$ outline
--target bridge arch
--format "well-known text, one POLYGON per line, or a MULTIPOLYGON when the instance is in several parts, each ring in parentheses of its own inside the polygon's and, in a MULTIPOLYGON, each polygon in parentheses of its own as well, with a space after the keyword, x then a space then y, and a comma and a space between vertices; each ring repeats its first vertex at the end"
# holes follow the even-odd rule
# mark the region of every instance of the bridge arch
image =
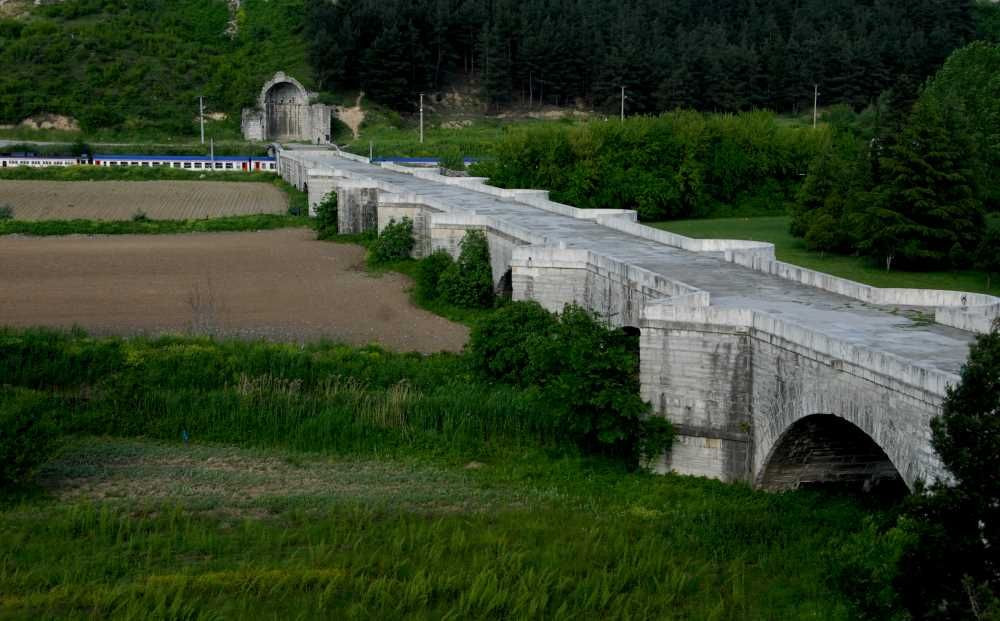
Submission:
POLYGON ((906 492, 907 486, 898 469, 886 453, 870 435, 849 420, 833 414, 812 414, 795 421, 777 438, 759 472, 756 486, 773 491, 824 486, 856 491, 877 491, 900 495, 906 492))

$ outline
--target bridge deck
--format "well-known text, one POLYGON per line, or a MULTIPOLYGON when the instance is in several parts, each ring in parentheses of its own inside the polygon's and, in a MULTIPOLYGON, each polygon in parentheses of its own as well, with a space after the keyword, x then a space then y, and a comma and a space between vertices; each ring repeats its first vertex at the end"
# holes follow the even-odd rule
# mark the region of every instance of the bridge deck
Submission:
POLYGON ((638 266, 709 292, 712 306, 757 310, 860 347, 895 354, 918 366, 956 374, 966 358, 973 335, 965 331, 911 319, 894 308, 877 306, 730 263, 721 259, 668 246, 605 227, 589 220, 581 220, 540 209, 526 204, 454 185, 448 185, 329 154, 299 152, 294 159, 309 160, 314 168, 338 169, 354 176, 372 178, 399 188, 400 192, 417 194, 457 210, 493 216, 511 225, 548 238, 554 243, 563 242, 569 248, 581 248, 638 266))

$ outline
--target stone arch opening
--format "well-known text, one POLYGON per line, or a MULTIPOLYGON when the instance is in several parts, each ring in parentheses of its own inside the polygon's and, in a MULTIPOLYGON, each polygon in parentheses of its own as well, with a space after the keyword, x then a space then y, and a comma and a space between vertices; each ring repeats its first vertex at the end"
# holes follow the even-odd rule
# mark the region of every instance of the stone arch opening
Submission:
POLYGON ((501 277, 495 288, 495 291, 498 298, 508 301, 512 299, 513 295, 512 270, 509 267, 501 277))
POLYGON ((308 96, 302 86, 287 80, 283 80, 275 83, 265 90, 263 97, 263 108, 266 116, 267 140, 280 140, 294 138, 304 133, 308 112, 308 96))
POLYGON ((814 414, 796 421, 776 441, 758 480, 760 488, 775 491, 805 488, 823 488, 857 492, 877 492, 881 495, 901 496, 907 493, 907 487, 899 472, 885 452, 865 431, 843 418, 829 414, 814 414))

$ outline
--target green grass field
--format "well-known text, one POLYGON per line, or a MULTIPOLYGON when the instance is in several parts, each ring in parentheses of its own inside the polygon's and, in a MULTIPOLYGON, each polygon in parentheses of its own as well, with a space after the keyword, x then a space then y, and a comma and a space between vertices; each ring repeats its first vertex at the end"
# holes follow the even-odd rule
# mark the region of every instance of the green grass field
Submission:
POLYGON ((739 239, 770 242, 774 244, 776 255, 779 260, 875 286, 888 287, 926 288, 988 293, 1000 296, 1000 282, 995 278, 987 290, 986 274, 980 271, 972 270, 925 272, 886 271, 866 258, 815 252, 807 249, 802 239, 793 237, 788 231, 789 217, 770 217, 706 219, 671 221, 650 224, 652 226, 694 238, 718 238, 739 239))
POLYGON ((185 339, 95 339, 76 334, 0 330, 0 412, 52 412, 64 436, 61 450, 42 468, 36 487, 0 494, 0 617, 190 619, 241 618, 459 618, 856 619, 855 587, 870 588, 852 550, 863 549, 870 563, 892 565, 894 548, 872 530, 887 514, 851 499, 808 492, 768 494, 704 479, 629 472, 618 462, 584 457, 549 426, 532 392, 481 383, 455 354, 424 356, 326 344, 303 346, 185 339))

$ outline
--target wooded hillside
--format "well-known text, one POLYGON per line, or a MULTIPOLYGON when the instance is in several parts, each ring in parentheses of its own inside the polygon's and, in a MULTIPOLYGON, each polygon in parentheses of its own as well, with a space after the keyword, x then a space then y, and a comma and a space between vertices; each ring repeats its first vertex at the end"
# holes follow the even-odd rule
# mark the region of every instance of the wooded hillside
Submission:
POLYGON ((784 113, 812 105, 814 83, 819 85, 822 104, 847 103, 858 108, 901 79, 919 83, 938 68, 951 51, 988 32, 977 32, 977 23, 987 30, 997 9, 968 0, 805 0, 793 3, 780 0, 624 0, 402 0, 308 0, 307 32, 312 60, 324 88, 363 88, 372 97, 401 109, 412 105, 413 93, 473 81, 493 103, 570 105, 579 102, 612 111, 617 110, 622 85, 627 89, 627 113, 651 113, 683 106, 713 112, 765 107, 784 113))

